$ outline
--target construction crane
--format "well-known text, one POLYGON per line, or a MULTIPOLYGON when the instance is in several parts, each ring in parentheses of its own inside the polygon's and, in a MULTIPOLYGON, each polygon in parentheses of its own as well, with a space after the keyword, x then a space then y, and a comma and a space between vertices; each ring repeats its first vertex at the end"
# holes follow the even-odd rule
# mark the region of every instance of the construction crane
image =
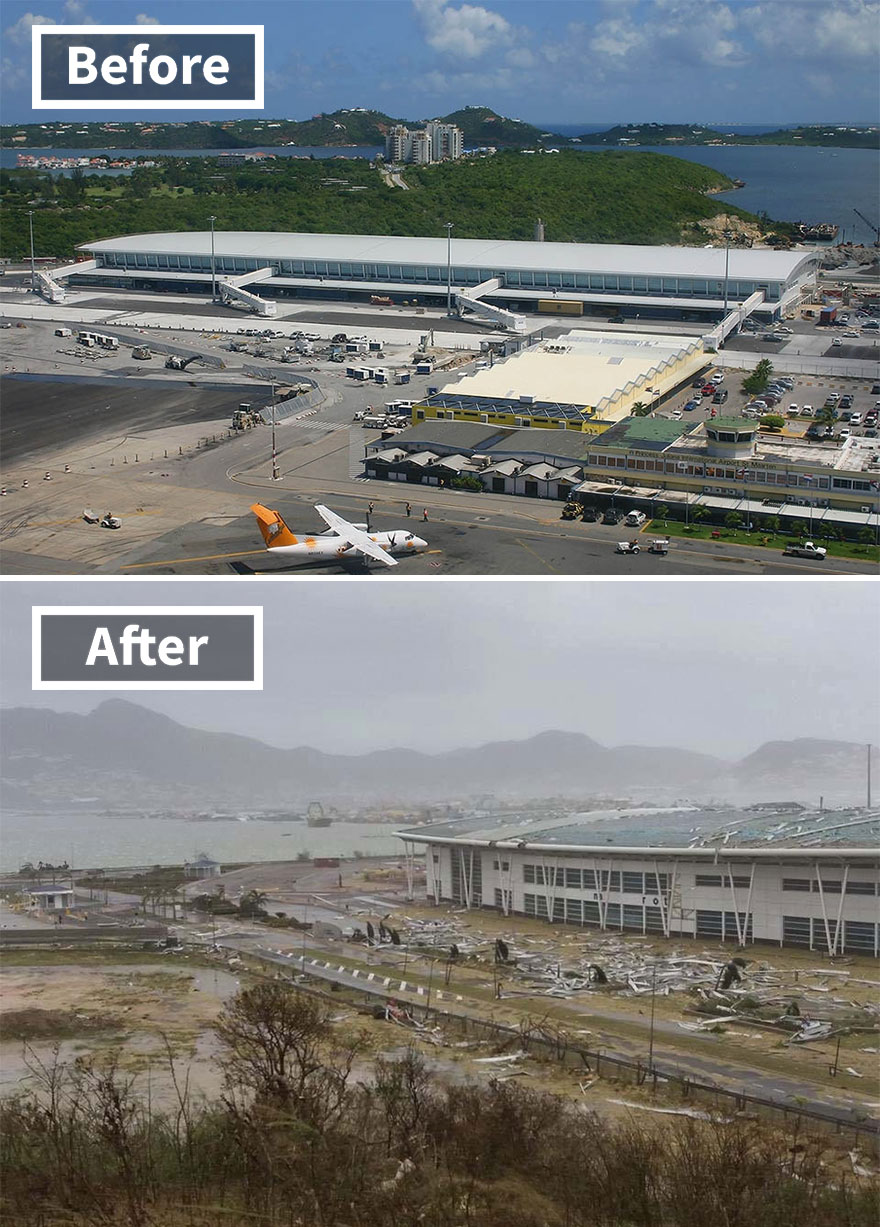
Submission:
POLYGON ((867 217, 858 210, 854 209, 854 213, 874 232, 875 236, 874 247, 880 247, 880 227, 871 222, 867 217))

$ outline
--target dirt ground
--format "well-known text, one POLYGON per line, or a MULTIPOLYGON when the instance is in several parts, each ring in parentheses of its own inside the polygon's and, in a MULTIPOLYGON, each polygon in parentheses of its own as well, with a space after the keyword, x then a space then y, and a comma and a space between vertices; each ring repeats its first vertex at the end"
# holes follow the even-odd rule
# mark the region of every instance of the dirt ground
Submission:
POLYGON ((0 1093, 7 1094, 36 1084, 32 1070, 35 1061, 50 1062, 57 1043, 61 1060, 92 1058, 99 1062, 115 1062, 123 1074, 140 1075, 149 1082, 152 1094, 161 1103, 172 1091, 168 1062, 168 1049, 189 1072, 191 1089, 198 1094, 210 1095, 219 1089, 220 1077, 214 1061, 215 1049, 209 1028, 223 1003, 239 989, 239 979, 222 968, 210 968, 190 962, 183 956, 170 956, 161 963, 135 961, 105 966, 76 963, 77 954, 71 953, 69 962, 53 966, 6 966, 0 973, 0 1093), (32 1038, 8 1038, 3 1018, 28 1010, 36 1025, 32 1038), (51 1011, 59 1022, 60 1039, 47 1034, 39 1024, 39 1013, 51 1011))

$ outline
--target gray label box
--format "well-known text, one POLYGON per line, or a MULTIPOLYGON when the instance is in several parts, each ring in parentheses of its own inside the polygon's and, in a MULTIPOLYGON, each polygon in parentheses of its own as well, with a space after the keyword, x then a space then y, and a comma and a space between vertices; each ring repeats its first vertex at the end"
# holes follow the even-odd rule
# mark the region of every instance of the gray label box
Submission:
POLYGON ((35 690, 205 690, 262 689, 262 607, 78 607, 33 607, 32 684, 35 690))
POLYGON ((32 28, 32 106, 36 109, 141 109, 222 108, 261 109, 263 105, 263 26, 57 26, 40 24, 32 28))

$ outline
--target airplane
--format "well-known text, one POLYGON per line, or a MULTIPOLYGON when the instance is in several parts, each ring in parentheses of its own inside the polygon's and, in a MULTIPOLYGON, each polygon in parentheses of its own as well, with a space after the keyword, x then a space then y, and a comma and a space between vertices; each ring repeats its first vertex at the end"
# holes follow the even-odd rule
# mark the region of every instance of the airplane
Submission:
POLYGON ((389 567, 398 565, 395 554, 404 555, 424 552, 429 546, 425 540, 404 529, 370 534, 365 524, 353 524, 323 505, 315 505, 315 509, 328 526, 326 532, 297 536, 291 531, 279 513, 256 502, 251 508, 256 517, 267 549, 273 553, 291 558, 295 566, 315 562, 341 562, 362 556, 380 562, 389 567))

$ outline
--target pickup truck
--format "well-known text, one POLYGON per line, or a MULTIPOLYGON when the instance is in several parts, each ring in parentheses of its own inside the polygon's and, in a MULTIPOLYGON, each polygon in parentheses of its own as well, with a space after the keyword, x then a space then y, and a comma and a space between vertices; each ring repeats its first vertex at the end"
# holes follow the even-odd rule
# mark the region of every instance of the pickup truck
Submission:
POLYGON ((817 559, 824 560, 827 552, 825 547, 817 546, 811 541, 807 541, 802 543, 798 542, 789 543, 783 551, 783 555, 817 559))

